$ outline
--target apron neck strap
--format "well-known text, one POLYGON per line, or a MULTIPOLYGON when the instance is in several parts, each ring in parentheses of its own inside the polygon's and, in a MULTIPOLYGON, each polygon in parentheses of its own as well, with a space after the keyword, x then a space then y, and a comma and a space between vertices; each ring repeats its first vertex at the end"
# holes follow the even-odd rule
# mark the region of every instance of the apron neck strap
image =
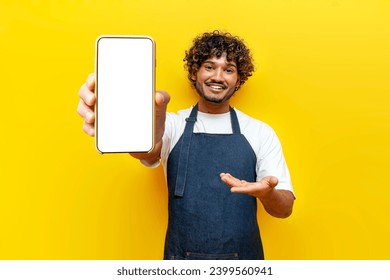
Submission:
POLYGON ((237 115, 235 110, 231 107, 230 108, 230 112, 231 122, 233 134, 241 134, 240 128, 237 115))

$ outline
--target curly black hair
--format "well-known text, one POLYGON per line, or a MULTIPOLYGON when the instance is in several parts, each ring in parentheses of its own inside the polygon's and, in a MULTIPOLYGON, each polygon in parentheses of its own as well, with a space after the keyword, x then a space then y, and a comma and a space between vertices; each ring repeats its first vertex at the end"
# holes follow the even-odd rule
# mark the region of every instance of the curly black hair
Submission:
POLYGON ((237 65, 239 80, 239 87, 244 84, 247 79, 252 75, 254 68, 253 60, 249 49, 247 48, 242 39, 229 33, 216 30, 215 31, 204 33, 196 37, 193 41, 193 45, 185 54, 183 61, 185 61, 185 67, 188 72, 188 77, 194 87, 196 82, 191 78, 200 68, 204 61, 213 56, 220 58, 224 52, 225 53, 229 62, 234 61, 237 65))

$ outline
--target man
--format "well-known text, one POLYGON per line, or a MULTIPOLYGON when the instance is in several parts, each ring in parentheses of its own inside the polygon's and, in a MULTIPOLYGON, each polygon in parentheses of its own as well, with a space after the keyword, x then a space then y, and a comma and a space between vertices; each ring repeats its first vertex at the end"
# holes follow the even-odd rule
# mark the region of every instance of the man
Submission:
MULTIPOLYGON (((240 111, 230 107, 230 99, 252 74, 254 68, 249 50, 239 38, 227 33, 215 31, 210 33, 205 33, 194 39, 192 47, 186 52, 185 60, 189 79, 199 96, 198 103, 192 108, 180 111, 176 114, 165 113, 170 97, 165 91, 157 91, 156 96, 156 140, 155 147, 151 152, 144 154, 131 154, 144 164, 151 167, 163 163, 169 190, 169 217, 165 245, 164 259, 264 259, 263 249, 257 222, 257 198, 270 215, 281 218, 288 217, 292 212, 293 204, 295 200, 289 174, 278 138, 272 129, 267 125, 246 115, 240 111)), ((78 106, 78 112, 85 120, 83 128, 87 134, 94 136, 94 78, 92 74, 78 92, 81 99, 78 106)))

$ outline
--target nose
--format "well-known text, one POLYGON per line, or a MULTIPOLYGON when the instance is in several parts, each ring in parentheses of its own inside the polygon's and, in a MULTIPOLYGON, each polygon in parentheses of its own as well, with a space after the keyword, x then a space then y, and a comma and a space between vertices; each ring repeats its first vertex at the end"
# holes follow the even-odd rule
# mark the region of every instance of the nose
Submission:
POLYGON ((223 81, 223 73, 224 73, 223 69, 217 68, 214 73, 214 77, 213 75, 214 80, 219 82, 222 81, 223 81))

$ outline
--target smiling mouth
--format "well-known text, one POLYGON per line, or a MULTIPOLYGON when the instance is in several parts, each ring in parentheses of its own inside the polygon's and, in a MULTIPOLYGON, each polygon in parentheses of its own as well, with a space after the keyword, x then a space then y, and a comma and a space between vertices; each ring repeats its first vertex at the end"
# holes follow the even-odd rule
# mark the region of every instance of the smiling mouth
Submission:
POLYGON ((226 89, 227 87, 227 86, 222 84, 216 83, 205 82, 206 86, 207 86, 214 90, 221 91, 226 89))

